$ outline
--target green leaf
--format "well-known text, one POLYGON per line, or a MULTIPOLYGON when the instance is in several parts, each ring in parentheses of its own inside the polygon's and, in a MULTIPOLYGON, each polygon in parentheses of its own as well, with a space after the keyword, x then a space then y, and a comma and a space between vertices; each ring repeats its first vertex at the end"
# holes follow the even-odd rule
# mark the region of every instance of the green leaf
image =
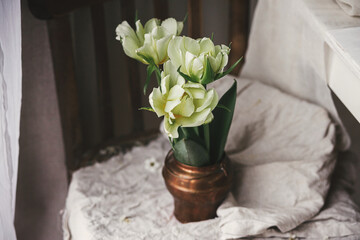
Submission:
POLYGON ((179 138, 183 138, 192 140, 203 146, 205 146, 205 144, 204 140, 199 134, 199 127, 179 127, 178 131, 179 133, 179 138))
POLYGON ((135 22, 135 23, 139 20, 138 15, 138 10, 136 10, 135 13, 135 20, 134 18, 135 22))
POLYGON ((160 70, 158 66, 154 65, 155 67, 155 73, 158 84, 159 87, 161 84, 161 74, 160 70))
POLYGON ((137 110, 144 110, 152 112, 156 112, 155 111, 152 107, 142 107, 137 110))
POLYGON ((209 152, 210 148, 210 131, 209 124, 202 125, 203 127, 204 139, 206 147, 206 148, 209 152))
POLYGON ((147 63, 151 65, 151 64, 154 65, 155 65, 155 64, 152 58, 146 56, 138 52, 136 52, 137 55, 144 59, 147 63))
POLYGON ((243 58, 242 56, 238 61, 237 61, 228 69, 224 72, 220 73, 215 76, 215 80, 219 79, 223 77, 233 71, 236 66, 240 63, 243 58))
POLYGON ((210 63, 210 62, 206 56, 205 62, 206 60, 206 64, 203 76, 200 82, 201 84, 205 85, 214 81, 215 79, 215 75, 210 63))
POLYGON ((155 71, 156 66, 152 64, 150 64, 149 66, 148 64, 147 71, 147 75, 146 80, 145 82, 143 92, 144 90, 144 95, 146 95, 146 91, 150 81, 152 73, 155 71))
POLYGON ((183 20, 184 25, 187 20, 188 18, 188 13, 186 13, 183 20))
POLYGON ((173 147, 174 151, 174 155, 177 160, 182 163, 187 165, 199 167, 209 165, 210 163, 210 159, 209 154, 205 148, 199 144, 192 140, 188 139, 183 139, 175 143, 173 147))
POLYGON ((225 107, 230 110, 230 112, 224 111, 220 108, 215 108, 213 112, 214 116, 213 120, 210 124, 210 134, 211 138, 210 147, 210 156, 212 157, 211 162, 219 162, 223 155, 228 135, 232 120, 236 101, 237 91, 237 83, 235 79, 234 82, 230 89, 225 93, 219 101, 219 104, 225 107))
POLYGON ((195 81, 189 76, 185 74, 180 71, 181 66, 180 65, 177 71, 185 80, 192 82, 198 83, 199 82, 195 81))
POLYGON ((225 106, 221 104, 219 104, 215 107, 223 109, 229 112, 230 114, 231 110, 225 106))

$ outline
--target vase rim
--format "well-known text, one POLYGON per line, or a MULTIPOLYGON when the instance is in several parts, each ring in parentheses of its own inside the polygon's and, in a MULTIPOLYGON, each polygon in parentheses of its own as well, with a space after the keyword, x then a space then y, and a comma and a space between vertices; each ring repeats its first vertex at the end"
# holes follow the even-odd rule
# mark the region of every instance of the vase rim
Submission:
POLYGON ((199 171, 197 170, 205 171, 209 171, 217 169, 220 167, 221 169, 221 166, 227 157, 226 153, 224 152, 220 162, 209 165, 203 166, 193 166, 185 164, 179 161, 175 158, 173 148, 172 150, 171 148, 166 157, 166 159, 168 159, 172 157, 175 159, 175 162, 180 168, 192 171, 199 171))

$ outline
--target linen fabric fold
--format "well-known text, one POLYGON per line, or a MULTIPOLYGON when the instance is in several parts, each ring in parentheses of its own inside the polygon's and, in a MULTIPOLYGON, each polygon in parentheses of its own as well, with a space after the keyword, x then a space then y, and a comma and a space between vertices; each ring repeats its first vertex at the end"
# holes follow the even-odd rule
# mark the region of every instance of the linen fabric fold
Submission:
POLYGON ((360 16, 360 1, 356 0, 336 0, 336 1, 343 10, 349 15, 354 17, 356 16, 360 16))

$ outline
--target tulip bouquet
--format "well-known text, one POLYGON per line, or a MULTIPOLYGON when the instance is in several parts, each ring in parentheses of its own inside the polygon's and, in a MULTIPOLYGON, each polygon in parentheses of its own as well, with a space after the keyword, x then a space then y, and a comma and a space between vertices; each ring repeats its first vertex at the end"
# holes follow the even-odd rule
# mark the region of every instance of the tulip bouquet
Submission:
POLYGON ((236 80, 231 87, 220 99, 215 89, 208 89, 207 85, 221 78, 231 72, 241 60, 241 58, 225 72, 224 68, 228 62, 229 47, 225 45, 214 45, 211 38, 194 39, 184 36, 179 36, 183 28, 183 22, 178 22, 173 18, 169 18, 163 21, 153 18, 143 26, 140 20, 135 21, 135 31, 125 20, 116 29, 116 39, 120 41, 123 47, 125 54, 147 65, 147 76, 144 88, 144 95, 152 75, 154 72, 159 86, 153 89, 149 96, 150 107, 140 108, 144 110, 148 110, 156 113, 158 117, 164 117, 163 125, 173 149, 175 158, 182 163, 193 166, 206 166, 221 162, 227 137, 232 120, 236 98, 236 80))

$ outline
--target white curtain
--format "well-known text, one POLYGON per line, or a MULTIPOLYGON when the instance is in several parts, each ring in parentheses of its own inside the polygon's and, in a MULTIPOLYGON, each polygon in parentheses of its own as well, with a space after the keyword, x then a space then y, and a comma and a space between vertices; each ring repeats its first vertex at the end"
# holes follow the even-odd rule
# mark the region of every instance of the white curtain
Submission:
POLYGON ((21 94, 21 78, 22 74, 21 61, 21 21, 20 0, 0 0, 0 239, 12 240, 16 238, 15 230, 13 225, 15 208, 15 199, 17 175, 19 147, 18 141, 19 137, 21 94))

